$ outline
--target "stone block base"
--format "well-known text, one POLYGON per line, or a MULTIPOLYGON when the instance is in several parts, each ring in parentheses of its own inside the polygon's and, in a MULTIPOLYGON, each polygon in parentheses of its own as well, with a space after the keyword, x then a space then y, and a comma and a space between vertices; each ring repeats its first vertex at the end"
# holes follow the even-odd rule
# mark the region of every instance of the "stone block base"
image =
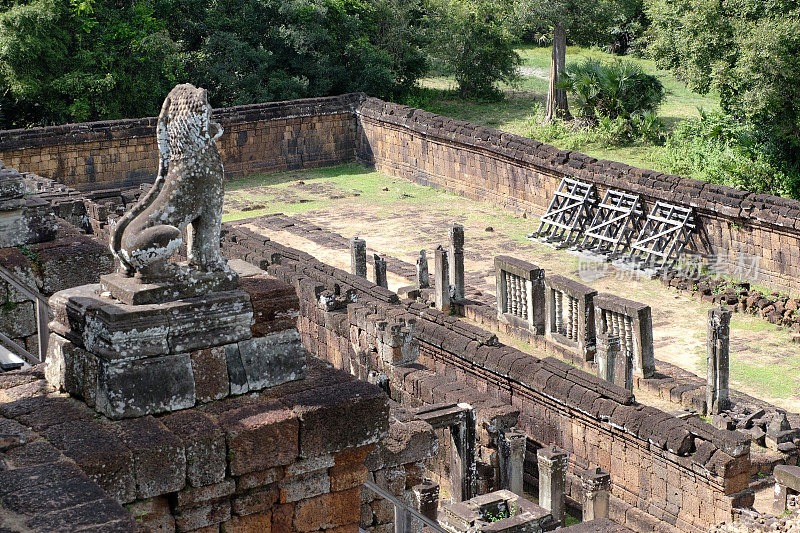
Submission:
POLYGON ((45 375, 49 383, 59 390, 80 398, 99 412, 112 419, 128 418, 179 410, 226 397, 261 390, 304 378, 306 369, 306 355, 300 344, 299 336, 296 330, 288 330, 268 336, 192 352, 121 360, 107 360, 90 352, 57 334, 51 334, 45 370, 45 375))
POLYGON ((238 283, 238 274, 232 270, 210 273, 188 268, 187 266, 174 264, 175 274, 174 279, 155 282, 147 282, 119 273, 113 273, 101 276, 100 281, 102 290, 109 292, 113 298, 129 305, 140 305, 162 303, 180 299, 193 298, 215 292, 236 290, 238 283))
POLYGON ((283 329, 258 338, 250 338, 253 315, 248 294, 241 291, 212 293, 201 297, 149 305, 130 305, 101 294, 99 285, 89 285, 56 293, 50 301, 56 319, 51 323, 52 333, 47 357, 46 378, 55 388, 81 398, 99 412, 113 420, 179 410, 233 395, 261 390, 305 377, 306 359, 296 328, 283 329))
POLYGON ((250 338, 253 315, 249 297, 245 292, 237 290, 213 293, 200 297, 177 300, 161 304, 133 305, 123 303, 102 292, 100 285, 86 285, 56 293, 49 299, 54 318, 50 326, 52 331, 72 341, 78 346, 107 360, 119 360, 182 353, 236 342, 250 338))

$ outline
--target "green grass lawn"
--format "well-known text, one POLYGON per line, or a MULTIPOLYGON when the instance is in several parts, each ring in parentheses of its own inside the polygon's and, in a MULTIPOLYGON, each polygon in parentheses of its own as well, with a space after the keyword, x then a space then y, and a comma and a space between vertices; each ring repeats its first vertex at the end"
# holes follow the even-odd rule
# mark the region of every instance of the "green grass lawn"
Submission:
MULTIPOLYGON (((615 160, 636 166, 663 171, 667 170, 661 160, 664 147, 651 145, 609 146, 581 132, 573 132, 541 125, 548 84, 551 51, 549 47, 526 46, 517 50, 522 59, 522 77, 516 86, 500 85, 505 97, 502 101, 492 102, 459 99, 452 90, 456 87, 454 79, 443 77, 424 78, 420 83, 422 89, 418 95, 409 99, 407 104, 439 114, 472 122, 543 141, 563 149, 576 150, 598 158, 615 160)), ((719 110, 719 99, 717 95, 701 95, 691 91, 667 71, 658 69, 653 61, 626 56, 625 60, 634 61, 641 65, 644 71, 657 77, 665 87, 667 94, 658 114, 670 129, 681 120, 698 115, 698 108, 709 110, 719 110)), ((581 61, 588 58, 611 61, 618 57, 598 50, 572 46, 567 48, 567 63, 581 61)))

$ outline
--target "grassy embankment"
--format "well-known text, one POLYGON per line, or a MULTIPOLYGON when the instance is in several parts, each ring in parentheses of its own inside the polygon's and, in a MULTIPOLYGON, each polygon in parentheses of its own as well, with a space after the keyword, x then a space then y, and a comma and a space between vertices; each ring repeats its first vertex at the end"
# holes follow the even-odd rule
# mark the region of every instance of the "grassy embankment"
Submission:
MULTIPOLYGON (((550 61, 550 47, 527 46, 517 50, 522 58, 521 79, 516 86, 501 85, 505 97, 502 101, 492 102, 460 99, 454 92, 455 82, 448 77, 432 77, 421 80, 421 92, 408 100, 408 104, 439 114, 530 137, 564 149, 579 151, 598 158, 618 161, 644 168, 667 171, 661 159, 664 147, 650 144, 639 144, 628 146, 610 146, 581 131, 570 131, 565 127, 541 125, 548 84, 550 61)), ((670 130, 681 120, 698 115, 698 108, 709 110, 719 109, 719 98, 715 95, 701 95, 693 92, 668 72, 657 68, 654 61, 629 57, 622 59, 637 62, 647 73, 657 76, 666 89, 666 98, 657 113, 670 130)), ((587 58, 612 61, 618 57, 597 50, 572 46, 567 48, 567 63, 581 61, 587 58)))

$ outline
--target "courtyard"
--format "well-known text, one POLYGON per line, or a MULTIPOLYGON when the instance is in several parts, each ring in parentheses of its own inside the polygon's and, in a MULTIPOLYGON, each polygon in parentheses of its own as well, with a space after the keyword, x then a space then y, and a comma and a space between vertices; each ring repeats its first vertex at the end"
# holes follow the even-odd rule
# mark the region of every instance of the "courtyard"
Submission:
MULTIPOLYGON (((585 275, 585 265, 576 256, 527 239, 526 235, 538 229, 539 221, 533 218, 520 218, 493 206, 382 174, 357 164, 346 164, 322 169, 250 175, 227 183, 224 222, 281 213, 347 238, 357 236, 366 239, 369 251, 413 266, 421 249, 426 249, 432 270, 432 251, 439 244, 446 244, 449 225, 454 222, 464 225, 466 235, 465 258, 466 284, 488 301, 493 300, 495 289, 493 257, 500 254, 513 256, 533 263, 551 272, 567 276, 602 292, 609 292, 650 305, 652 309, 655 357, 701 376, 705 376, 706 318, 710 303, 666 287, 660 281, 633 277, 629 273, 603 267, 602 277, 593 280, 585 275)), ((758 317, 734 313, 731 323, 731 387, 794 412, 800 411, 800 354, 787 329, 770 324, 758 317)), ((289 227, 268 235, 281 243, 301 249, 330 264, 349 270, 349 250, 329 239, 310 239, 289 227)), ((390 263, 388 279, 390 289, 395 290, 411 281, 392 268, 390 263)))

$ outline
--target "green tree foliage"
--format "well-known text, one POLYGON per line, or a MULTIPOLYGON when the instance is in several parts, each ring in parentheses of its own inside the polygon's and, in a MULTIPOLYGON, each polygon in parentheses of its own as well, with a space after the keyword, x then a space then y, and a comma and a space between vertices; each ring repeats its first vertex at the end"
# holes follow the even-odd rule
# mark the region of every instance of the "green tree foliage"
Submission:
POLYGON ((517 78, 517 68, 520 63, 520 58, 514 49, 515 38, 513 5, 511 1, 475 0, 429 0, 429 29, 431 37, 431 55, 444 72, 455 76, 461 97, 497 98, 500 94, 496 86, 497 82, 513 83, 517 78))
POLYGON ((175 83, 186 81, 208 88, 213 105, 222 106, 359 91, 386 98, 398 97, 411 88, 427 68, 422 8, 416 0, 73 0, 21 0, 16 3, 0 2, 0 110, 3 127, 140 116, 157 114, 162 99, 175 83))
POLYGON ((615 24, 624 19, 635 16, 637 2, 633 0, 597 0, 593 1, 575 0, 525 0, 516 3, 517 32, 523 33, 532 28, 547 26, 551 28, 557 23, 564 28, 569 43, 585 46, 598 45, 607 45, 613 41, 615 32, 615 24))
POLYGON ((665 93, 662 83, 654 76, 644 73, 639 65, 630 61, 619 60, 609 63, 605 63, 588 58, 585 62, 568 64, 559 82, 559 88, 569 91, 575 96, 574 103, 581 117, 593 120, 603 116, 612 119, 622 118, 628 119, 634 115, 642 115, 649 112, 655 112, 664 99, 665 93))
MULTIPOLYGON (((647 0, 646 10, 651 22, 649 51, 661 67, 671 69, 692 89, 700 92, 719 91, 723 111, 753 131, 760 156, 772 166, 787 170, 785 177, 773 192, 798 195, 800 187, 795 177, 800 171, 800 2, 794 0, 647 0)), ((766 183, 750 186, 759 191, 766 183)))
POLYGON ((552 53, 549 84, 545 117, 545 122, 550 122, 557 118, 571 119, 564 89, 559 89, 559 77, 566 66, 565 59, 567 41, 582 45, 602 44, 610 42, 614 20, 624 16, 625 9, 634 10, 630 5, 636 4, 633 0, 597 0, 589 2, 582 0, 525 0, 517 4, 516 12, 519 28, 546 25, 552 29, 552 53))
POLYGON ((176 18, 170 33, 189 45, 186 64, 189 78, 208 88, 215 105, 229 105, 358 91, 389 98, 406 92, 426 70, 426 60, 420 28, 422 13, 409 0, 375 1, 335 0, 226 0, 200 3, 195 0, 176 0, 196 23, 185 27, 180 18, 176 18))
POLYGON ((0 73, 4 87, 3 117, 7 125, 23 126, 30 122, 45 122, 81 121, 100 117, 113 118, 157 113, 162 97, 180 77, 181 71, 177 47, 167 34, 164 24, 154 18, 152 6, 144 2, 125 3, 123 7, 107 2, 86 0, 77 4, 56 0, 36 0, 29 3, 16 4, 0 14, 0 73))
POLYGON ((664 162, 671 172, 695 176, 706 181, 761 193, 779 193, 797 196, 796 172, 788 165, 769 155, 772 148, 764 143, 763 136, 753 126, 736 120, 728 114, 719 112, 713 113, 701 111, 700 117, 681 121, 667 140, 664 162))

